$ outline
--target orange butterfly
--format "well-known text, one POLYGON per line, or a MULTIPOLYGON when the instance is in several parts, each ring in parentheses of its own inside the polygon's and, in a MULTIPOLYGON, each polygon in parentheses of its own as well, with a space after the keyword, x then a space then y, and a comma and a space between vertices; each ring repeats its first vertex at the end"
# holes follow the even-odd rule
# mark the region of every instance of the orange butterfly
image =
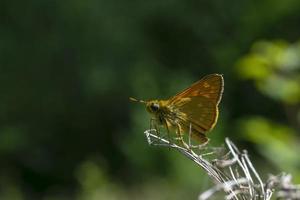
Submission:
POLYGON ((183 138, 182 140, 183 133, 191 134, 192 138, 201 143, 206 143, 208 140, 206 136, 206 133, 213 129, 216 124, 218 117, 218 105, 222 97, 224 82, 222 75, 218 74, 211 74, 206 76, 186 89, 167 100, 151 100, 147 101, 137 100, 133 98, 129 98, 134 101, 145 103, 147 111, 152 114, 153 118, 152 119, 155 123, 156 131, 158 125, 165 126, 169 134, 169 130, 175 130, 176 134, 180 137, 182 142, 184 143, 183 138))

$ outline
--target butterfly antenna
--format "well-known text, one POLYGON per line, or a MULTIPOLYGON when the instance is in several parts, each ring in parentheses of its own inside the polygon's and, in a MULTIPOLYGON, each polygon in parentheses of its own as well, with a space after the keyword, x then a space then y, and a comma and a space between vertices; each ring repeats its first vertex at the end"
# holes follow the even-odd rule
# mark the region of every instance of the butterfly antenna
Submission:
POLYGON ((146 103, 146 101, 140 100, 138 100, 132 97, 129 97, 129 100, 133 101, 133 102, 146 103))

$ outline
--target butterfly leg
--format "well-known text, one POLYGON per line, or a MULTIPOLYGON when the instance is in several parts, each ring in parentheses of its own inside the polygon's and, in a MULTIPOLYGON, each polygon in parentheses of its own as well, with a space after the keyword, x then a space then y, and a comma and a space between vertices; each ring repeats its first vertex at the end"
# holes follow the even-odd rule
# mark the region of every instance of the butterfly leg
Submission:
POLYGON ((151 133, 154 129, 155 133, 155 134, 158 138, 157 137, 156 142, 159 141, 160 136, 161 138, 160 134, 160 130, 159 126, 157 122, 157 119, 155 118, 151 118, 150 121, 150 131, 151 133))
POLYGON ((167 135, 169 142, 171 142, 171 138, 172 139, 170 135, 170 129, 171 125, 169 121, 165 120, 164 119, 163 123, 166 129, 167 135))
POLYGON ((175 138, 180 142, 182 146, 188 149, 189 149, 189 145, 187 144, 186 143, 183 138, 182 126, 181 128, 180 124, 177 124, 177 131, 176 131, 178 138, 175 138))
POLYGON ((189 132, 188 136, 189 134, 188 139, 188 146, 191 147, 192 147, 191 140, 192 129, 192 125, 190 122, 189 128, 189 132))
POLYGON ((149 126, 150 134, 154 129, 156 133, 154 122, 155 122, 155 118, 151 118, 150 121, 150 128, 149 126))

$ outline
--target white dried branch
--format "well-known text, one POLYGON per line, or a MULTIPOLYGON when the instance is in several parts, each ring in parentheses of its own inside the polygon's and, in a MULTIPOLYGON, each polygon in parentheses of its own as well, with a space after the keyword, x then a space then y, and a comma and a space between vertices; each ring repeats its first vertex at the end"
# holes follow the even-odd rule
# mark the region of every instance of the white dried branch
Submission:
POLYGON ((210 152, 206 152, 205 147, 201 146, 197 154, 191 144, 190 136, 188 139, 188 147, 174 143, 169 138, 165 138, 157 135, 155 129, 144 131, 149 145, 166 147, 174 149, 178 151, 201 167, 215 183, 215 186, 199 195, 198 200, 207 200, 217 193, 221 191, 225 192, 224 199, 229 200, 270 200, 275 190, 277 199, 294 200, 300 200, 300 186, 293 185, 291 182, 291 176, 284 174, 277 176, 271 176, 265 184, 263 182, 250 159, 246 150, 240 152, 233 142, 226 137, 225 141, 227 152, 225 151, 223 155, 220 155, 219 150, 224 148, 209 148, 210 152), (213 158, 206 158, 209 154, 213 158))
MULTIPOLYGON (((206 191, 199 195, 198 200, 206 200, 208 199, 217 192, 221 190, 224 190, 226 192, 230 192, 234 186, 241 184, 243 184, 247 182, 248 180, 243 178, 241 179, 230 181, 225 182, 225 185, 224 183, 215 185, 215 186, 206 191)), ((228 198, 231 199, 237 194, 235 190, 234 192, 234 196, 231 194, 228 195, 228 198)))

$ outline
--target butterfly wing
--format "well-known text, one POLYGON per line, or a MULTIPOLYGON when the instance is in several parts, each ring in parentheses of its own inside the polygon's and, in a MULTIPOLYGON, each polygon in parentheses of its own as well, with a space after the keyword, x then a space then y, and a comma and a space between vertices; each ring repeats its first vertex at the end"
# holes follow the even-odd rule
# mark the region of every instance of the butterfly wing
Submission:
POLYGON ((221 99, 223 91, 224 83, 222 75, 216 74, 212 74, 207 76, 195 83, 191 86, 180 93, 176 95, 170 99, 169 104, 173 109, 180 124, 185 130, 189 130, 191 123, 192 132, 197 135, 198 134, 199 139, 202 141, 201 137, 205 137, 204 133, 208 132, 215 126, 218 116, 218 105, 221 99))

